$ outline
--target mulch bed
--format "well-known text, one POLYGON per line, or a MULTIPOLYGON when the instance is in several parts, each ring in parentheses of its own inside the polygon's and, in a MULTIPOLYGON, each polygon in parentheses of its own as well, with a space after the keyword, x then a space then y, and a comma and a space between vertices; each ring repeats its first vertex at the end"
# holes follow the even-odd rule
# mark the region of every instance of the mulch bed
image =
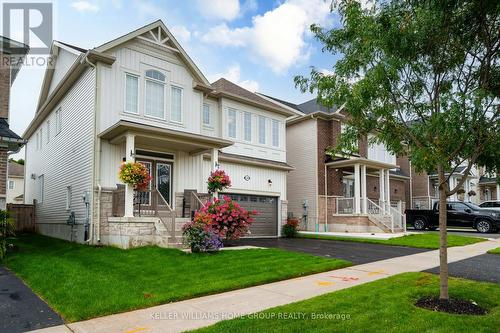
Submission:
POLYGON ((472 301, 466 300, 461 299, 451 298, 447 301, 443 301, 438 298, 440 297, 427 296, 419 299, 415 304, 416 306, 430 310, 440 312, 444 312, 454 314, 481 315, 487 314, 487 310, 481 307, 472 301))

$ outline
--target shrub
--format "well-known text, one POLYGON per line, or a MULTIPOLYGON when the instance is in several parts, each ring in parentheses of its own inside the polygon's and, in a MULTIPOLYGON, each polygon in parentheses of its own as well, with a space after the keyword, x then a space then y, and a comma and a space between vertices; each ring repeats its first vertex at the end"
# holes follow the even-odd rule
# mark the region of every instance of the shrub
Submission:
POLYGON ((298 219, 288 219, 286 223, 287 224, 284 224, 282 228, 282 232, 285 237, 290 238, 296 237, 298 230, 298 226, 299 222, 298 219))
POLYGON ((2 260, 6 255, 9 244, 7 242, 7 238, 14 235, 14 222, 7 211, 0 210, 0 260, 2 260))
POLYGON ((222 170, 214 170, 216 171, 212 171, 208 179, 207 183, 208 191, 209 193, 213 193, 221 191, 230 187, 231 186, 231 182, 229 176, 222 170))
POLYGON ((123 183, 134 186, 135 189, 139 191, 144 191, 148 189, 151 177, 147 168, 145 165, 139 162, 123 162, 120 167, 119 178, 123 183))

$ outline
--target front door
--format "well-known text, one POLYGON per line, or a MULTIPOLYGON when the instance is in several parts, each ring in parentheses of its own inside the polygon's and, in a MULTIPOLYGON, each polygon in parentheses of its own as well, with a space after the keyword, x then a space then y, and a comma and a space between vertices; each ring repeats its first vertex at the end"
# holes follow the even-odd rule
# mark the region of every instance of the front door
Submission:
POLYGON ((154 200, 152 198, 151 191, 158 190, 168 204, 172 205, 173 174, 173 163, 171 162, 148 160, 138 160, 136 161, 145 165, 148 170, 151 177, 152 177, 148 191, 139 193, 136 194, 136 203, 140 201, 140 203, 143 209, 150 209, 154 204, 154 200))

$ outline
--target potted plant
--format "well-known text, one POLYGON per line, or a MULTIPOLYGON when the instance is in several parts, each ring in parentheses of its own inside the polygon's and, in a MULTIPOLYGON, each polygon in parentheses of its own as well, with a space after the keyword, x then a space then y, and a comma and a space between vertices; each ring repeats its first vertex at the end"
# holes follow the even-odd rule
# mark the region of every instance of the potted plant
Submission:
POLYGON ((225 170, 216 170, 212 171, 209 177, 207 182, 208 192, 212 194, 213 193, 221 191, 230 187, 231 186, 231 182, 229 176, 223 171, 225 170))
POLYGON ((468 196, 472 197, 470 196, 476 196, 476 192, 474 190, 470 190, 468 193, 468 196))
POLYGON ((139 162, 123 162, 120 167, 119 175, 119 179, 124 183, 133 186, 135 190, 140 191, 145 191, 149 188, 149 184, 151 180, 151 177, 148 170, 145 165, 139 162))

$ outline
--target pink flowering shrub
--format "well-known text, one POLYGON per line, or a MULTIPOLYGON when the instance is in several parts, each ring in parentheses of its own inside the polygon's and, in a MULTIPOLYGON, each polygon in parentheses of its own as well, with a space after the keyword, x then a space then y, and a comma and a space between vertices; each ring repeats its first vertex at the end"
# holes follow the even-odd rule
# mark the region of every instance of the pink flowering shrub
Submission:
POLYGON ((230 187, 231 186, 231 182, 229 176, 223 171, 225 170, 214 170, 216 171, 212 171, 209 177, 207 182, 208 192, 211 193, 217 192, 225 189, 230 187))

